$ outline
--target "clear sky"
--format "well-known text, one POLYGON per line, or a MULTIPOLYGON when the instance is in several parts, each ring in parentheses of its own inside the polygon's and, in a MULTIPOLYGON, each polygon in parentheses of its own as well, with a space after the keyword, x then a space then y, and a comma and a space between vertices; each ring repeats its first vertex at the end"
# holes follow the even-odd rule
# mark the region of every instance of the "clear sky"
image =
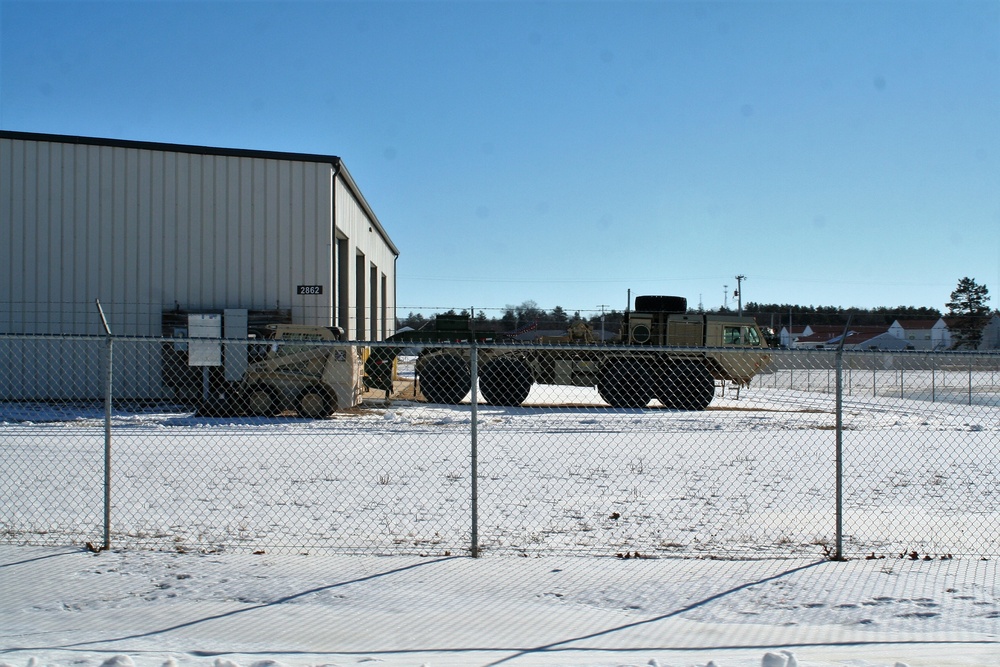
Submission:
POLYGON ((743 301, 834 306, 928 306, 942 309, 961 276, 971 276, 991 290, 993 308, 1000 306, 1000 3, 991 1, 858 2, 16 2, 0 0, 0 129, 341 156, 400 252, 398 270, 398 311, 496 307, 533 300, 541 307, 591 311, 602 305, 624 310, 628 294, 682 294, 694 305, 734 307, 735 275, 744 274, 743 301))

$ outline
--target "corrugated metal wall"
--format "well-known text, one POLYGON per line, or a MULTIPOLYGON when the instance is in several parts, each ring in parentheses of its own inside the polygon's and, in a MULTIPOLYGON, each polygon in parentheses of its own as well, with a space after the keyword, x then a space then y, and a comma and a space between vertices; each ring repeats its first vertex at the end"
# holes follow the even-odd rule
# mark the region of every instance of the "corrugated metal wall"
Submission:
MULTIPOLYGON (((295 323, 335 324, 335 303, 347 309, 353 336, 356 320, 355 285, 336 284, 334 272, 334 224, 352 254, 361 253, 395 286, 393 253, 386 238, 368 230, 379 227, 337 175, 334 162, 192 152, 81 142, 0 137, 0 333, 102 334, 94 300, 99 298, 115 334, 161 336, 161 313, 176 306, 186 311, 234 309, 291 309, 295 323), (323 285, 323 295, 297 296, 297 285, 323 285)), ((394 289, 384 299, 394 313, 394 289)))
POLYGON ((395 332, 395 256, 391 249, 383 242, 360 204, 343 180, 337 178, 334 190, 336 228, 346 239, 350 247, 343 258, 350 262, 359 261, 362 265, 356 270, 353 264, 344 272, 350 281, 348 294, 352 295, 348 329, 352 335, 363 333, 363 338, 380 339, 395 332), (357 280, 364 275, 364 284, 361 290, 357 290, 357 280), (376 328, 372 327, 372 309, 376 311, 376 328), (381 285, 385 276, 387 288, 384 294, 381 285), (365 295, 359 303, 357 295, 365 295))
POLYGON ((295 321, 332 321, 331 299, 295 299, 296 284, 325 284, 324 297, 332 293, 331 164, 146 150, 109 146, 0 139, 0 196, 6 264, 0 284, 0 301, 11 304, 1 330, 40 333, 99 333, 95 313, 87 310, 96 297, 101 299, 112 326, 131 334, 159 335, 159 312, 178 303, 184 310, 235 308, 292 308, 295 321))

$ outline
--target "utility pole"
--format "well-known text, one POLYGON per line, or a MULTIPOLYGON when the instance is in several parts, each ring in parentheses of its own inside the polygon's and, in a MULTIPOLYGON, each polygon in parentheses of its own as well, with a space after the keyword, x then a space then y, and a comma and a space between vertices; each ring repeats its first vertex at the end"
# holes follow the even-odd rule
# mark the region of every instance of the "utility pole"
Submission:
POLYGON ((738 316, 742 316, 742 302, 741 285, 742 281, 747 279, 746 275, 740 274, 735 277, 737 281, 737 288, 734 295, 738 300, 738 316))
POLYGON ((601 335, 600 342, 603 343, 605 342, 605 308, 610 307, 605 304, 601 304, 596 307, 601 308, 601 315, 600 319, 601 325, 601 335))

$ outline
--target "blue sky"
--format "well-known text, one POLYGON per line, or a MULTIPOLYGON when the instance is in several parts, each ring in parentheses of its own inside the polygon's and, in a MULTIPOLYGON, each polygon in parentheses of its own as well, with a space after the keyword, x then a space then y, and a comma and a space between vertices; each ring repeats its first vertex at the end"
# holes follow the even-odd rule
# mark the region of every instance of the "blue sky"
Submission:
POLYGON ((399 250, 398 310, 495 309, 532 299, 544 308, 591 311, 603 304, 621 310, 631 294, 677 294, 710 308, 734 303, 735 275, 744 273, 743 300, 833 306, 927 306, 942 308, 961 277, 970 276, 991 289, 993 307, 1000 307, 1000 3, 992 2, 98 2, 0 2, 0 125, 1 129, 341 156, 399 250))

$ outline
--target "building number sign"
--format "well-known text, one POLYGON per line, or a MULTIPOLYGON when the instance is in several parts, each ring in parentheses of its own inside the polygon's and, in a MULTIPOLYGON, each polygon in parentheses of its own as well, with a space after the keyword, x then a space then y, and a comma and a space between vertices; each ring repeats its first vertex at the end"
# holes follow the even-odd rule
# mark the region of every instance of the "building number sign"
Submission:
POLYGON ((323 285, 297 285, 297 295, 322 295, 323 291, 323 285))

